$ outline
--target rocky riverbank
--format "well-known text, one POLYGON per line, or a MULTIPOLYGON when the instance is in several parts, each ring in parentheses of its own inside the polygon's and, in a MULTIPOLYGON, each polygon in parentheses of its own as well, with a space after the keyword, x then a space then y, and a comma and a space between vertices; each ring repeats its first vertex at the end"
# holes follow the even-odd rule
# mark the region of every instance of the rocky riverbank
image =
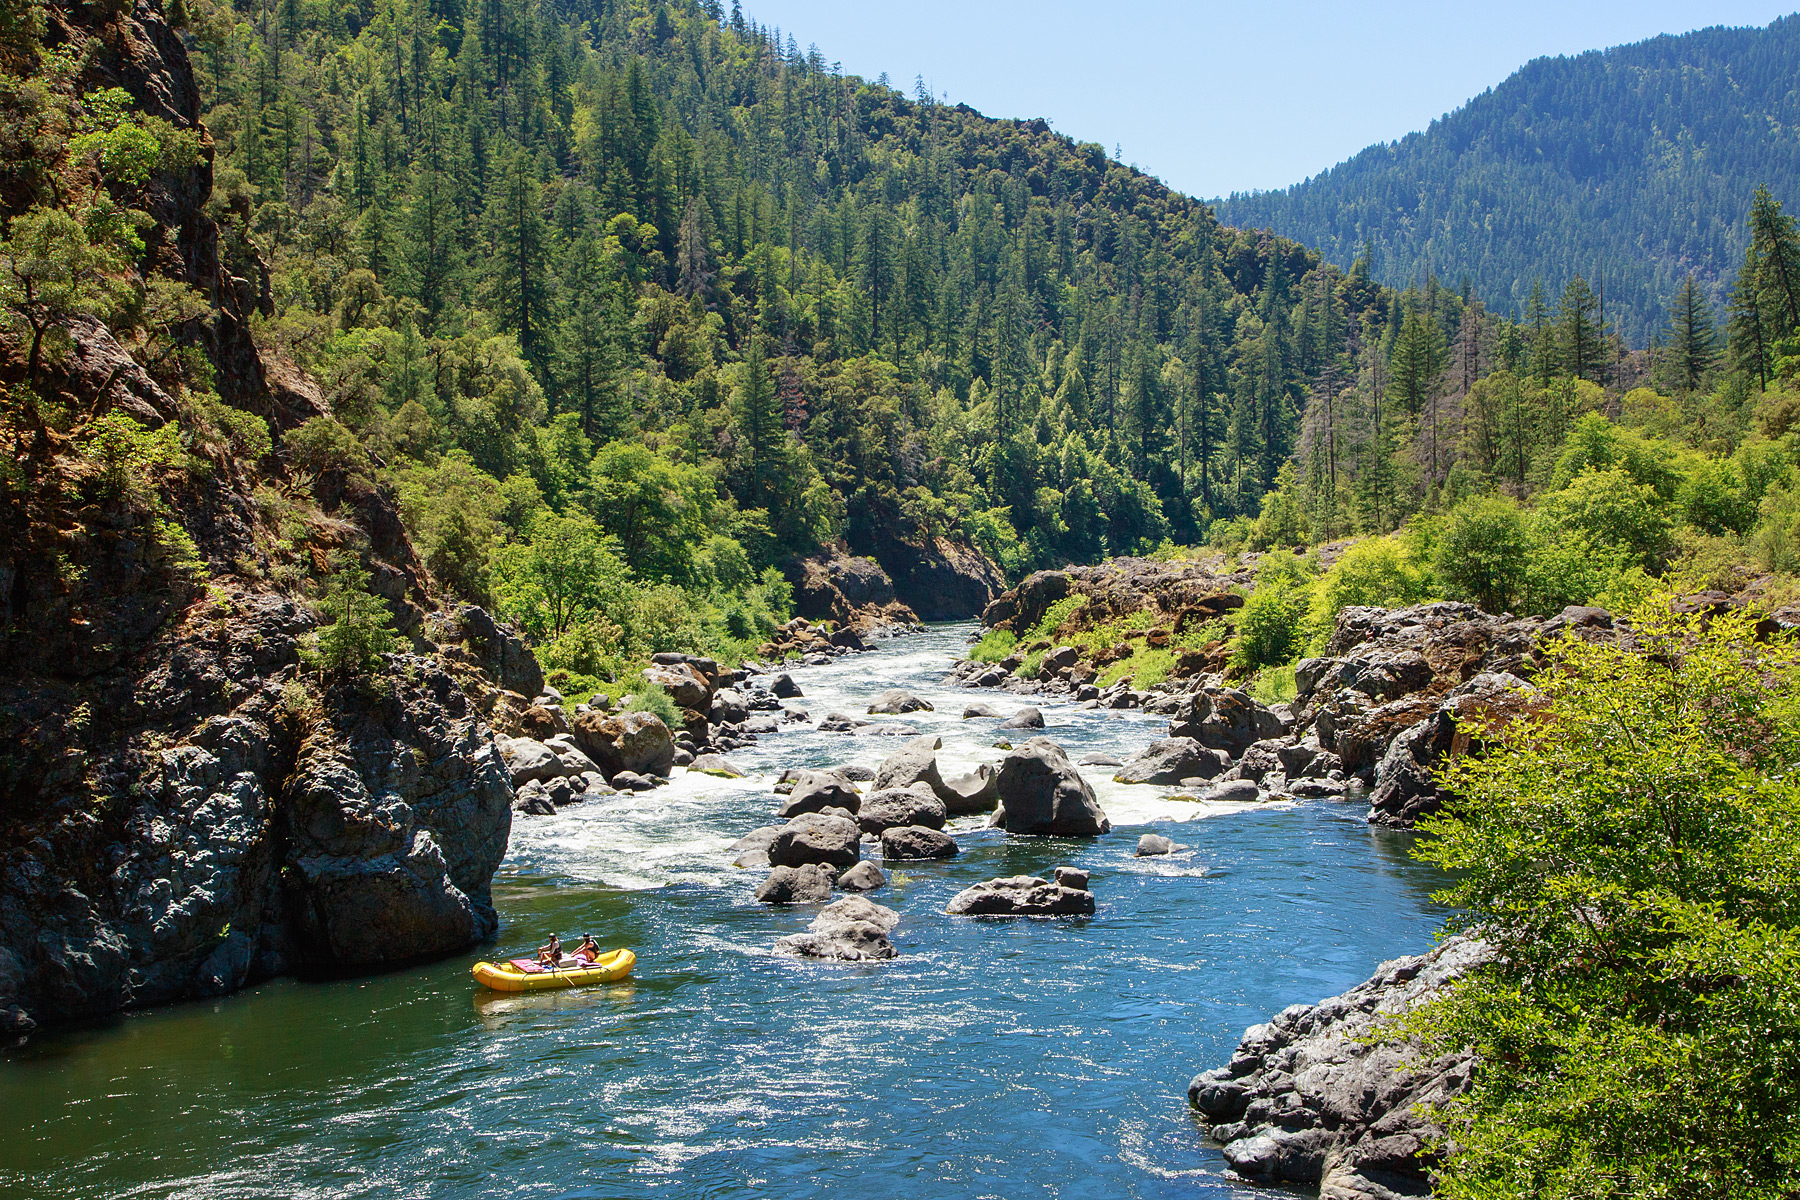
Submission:
POLYGON ((1422 1108, 1455 1097, 1468 1087, 1476 1065, 1468 1053, 1428 1057, 1416 1043, 1383 1038, 1383 1022, 1431 1000, 1490 956, 1482 942, 1455 936, 1427 954, 1384 962, 1370 980, 1315 1005, 1292 1005, 1267 1023, 1247 1029, 1229 1064, 1197 1075, 1189 1087, 1189 1100, 1235 1172, 1251 1182, 1318 1187, 1321 1200, 1383 1200, 1430 1195, 1431 1143, 1441 1132, 1422 1108))

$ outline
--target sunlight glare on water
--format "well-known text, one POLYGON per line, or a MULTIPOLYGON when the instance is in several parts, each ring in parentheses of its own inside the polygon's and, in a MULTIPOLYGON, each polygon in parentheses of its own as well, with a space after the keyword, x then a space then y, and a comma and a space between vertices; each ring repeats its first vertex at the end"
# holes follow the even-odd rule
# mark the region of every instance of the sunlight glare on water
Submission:
MULTIPOLYGON (((876 765, 898 740, 790 728, 727 756, 750 776, 737 782, 681 772, 671 786, 516 820, 509 855, 494 883, 501 944, 460 958, 356 980, 270 982, 233 997, 133 1014, 105 1026, 39 1036, 1 1062, 0 1195, 175 1197, 819 1197, 858 1188, 893 1197, 1221 1197, 1259 1194, 1232 1182, 1185 1105, 1187 1079, 1227 1058, 1245 1026, 1366 979, 1380 960, 1425 949, 1442 914, 1428 899, 1439 878, 1406 856, 1407 837, 1369 829, 1361 806, 1337 802, 1207 808, 1086 770, 1116 828, 1099 840, 1011 839, 972 817, 952 824, 964 853, 948 863, 887 864, 891 885, 871 897, 901 912, 897 961, 866 967, 807 963, 771 954, 775 939, 805 927, 815 910, 767 908, 751 897, 764 872, 732 869, 726 847, 774 815, 773 779, 785 766, 876 765), (472 962, 537 944, 552 930, 637 950, 635 978, 606 988, 503 997, 472 986, 472 962), (1090 869, 1100 909, 1094 918, 1007 921, 949 918, 942 907, 961 887, 1003 874, 1045 874, 1062 862, 1090 869), (1162 860, 1132 857, 1139 833, 1160 832, 1192 848, 1162 860)), ((1006 714, 1034 700, 940 683, 973 627, 948 625, 794 674, 814 723, 832 710, 861 715, 877 691, 904 686, 937 708, 892 719, 942 738, 945 776, 1000 758, 993 720, 960 720, 964 705, 984 700, 1006 714)), ((1123 759, 1166 731, 1166 718, 1042 704, 1050 736, 1076 757, 1099 750, 1123 759)))

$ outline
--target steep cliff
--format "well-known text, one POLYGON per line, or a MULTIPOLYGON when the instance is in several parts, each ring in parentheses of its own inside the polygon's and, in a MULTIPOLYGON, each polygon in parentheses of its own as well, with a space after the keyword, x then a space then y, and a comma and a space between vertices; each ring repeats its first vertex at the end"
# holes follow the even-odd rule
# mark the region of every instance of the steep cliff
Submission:
MULTIPOLYGON (((197 149, 187 162, 164 161, 119 200, 145 214, 142 256, 124 282, 149 295, 159 281, 195 289, 194 312, 167 327, 174 354, 154 356, 101 321, 68 313, 57 331, 63 347, 28 378, 24 338, 12 336, 0 356, 9 464, 0 496, 0 1026, 3 1031, 232 989, 281 971, 369 966, 463 948, 496 928, 487 887, 508 843, 511 790, 487 720, 520 708, 482 668, 481 632, 444 616, 394 507, 355 456, 297 455, 293 432, 329 412, 315 384, 255 344, 251 319, 266 292, 265 271, 246 251, 247 279, 223 266, 211 201, 211 149, 186 51, 159 6, 142 0, 129 10, 53 5, 46 10, 40 46, 20 53, 28 75, 54 55, 75 67, 47 107, 93 123, 94 95, 112 87, 197 149), (321 579, 340 569, 364 570, 406 639, 364 677, 329 680, 303 663, 321 579)), ((3 198, 9 217, 40 201, 28 192, 3 198)))

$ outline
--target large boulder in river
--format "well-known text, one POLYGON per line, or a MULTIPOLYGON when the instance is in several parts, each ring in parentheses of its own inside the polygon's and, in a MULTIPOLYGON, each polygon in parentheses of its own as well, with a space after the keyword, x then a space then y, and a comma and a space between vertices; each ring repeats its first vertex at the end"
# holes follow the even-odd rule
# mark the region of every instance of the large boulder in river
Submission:
POLYGON ((771 825, 758 828, 734 842, 727 850, 734 855, 733 865, 742 868, 770 866, 768 851, 773 842, 783 829, 784 825, 771 825))
POLYGON ((1095 897, 1091 891, 1073 888, 1032 876, 1017 876, 996 879, 977 884, 958 893, 947 905, 946 912, 951 915, 1029 916, 1092 915, 1095 911, 1095 897))
POLYGON ((947 815, 953 817, 994 811, 999 802, 998 771, 992 764, 983 763, 977 765, 972 772, 946 781, 939 795, 944 800, 947 815))
POLYGON ((866 835, 879 836, 888 829, 909 826, 923 826, 934 829, 943 829, 947 818, 946 806, 925 785, 876 791, 864 798, 856 814, 859 826, 866 835))
POLYGON ((799 815, 787 823, 772 841, 768 853, 771 862, 777 865, 798 866, 813 863, 827 865, 843 869, 854 865, 860 858, 860 830, 854 821, 842 816, 819 813, 799 815))
POLYGON ((829 808, 841 809, 853 814, 858 811, 862 801, 855 787, 836 773, 801 770, 797 776, 787 799, 779 809, 779 815, 785 819, 808 813, 817 813, 829 808))
POLYGON ((1004 730, 1044 729, 1045 723, 1041 711, 1035 707, 1026 707, 1000 724, 997 728, 1004 730))
POLYGON ((775 945, 776 952, 803 957, 842 961, 879 961, 896 957, 898 953, 887 936, 899 923, 899 914, 859 896, 847 896, 826 906, 812 921, 807 932, 782 938, 775 945))
POLYGON ((876 770, 873 786, 876 791, 911 787, 922 783, 942 799, 945 788, 935 757, 936 752, 941 746, 941 739, 931 734, 913 738, 884 760, 876 770))
POLYGON ((719 724, 741 724, 748 718, 750 710, 748 703, 744 696, 734 689, 725 688, 712 697, 709 715, 713 722, 719 724))
POLYGON ((991 823, 1011 834, 1092 837, 1111 831, 1111 822, 1099 806, 1095 793, 1057 744, 1040 737, 1013 749, 1000 764, 996 786, 1000 804, 991 823))
POLYGON ((833 868, 820 864, 806 864, 796 867, 777 865, 755 893, 755 899, 762 903, 783 904, 824 903, 829 902, 836 873, 833 868))
POLYGON ((1114 776, 1115 782, 1137 784, 1178 784, 1189 778, 1212 779, 1223 773, 1229 763, 1223 752, 1205 747, 1196 738, 1172 737, 1151 742, 1142 752, 1121 767, 1114 776))
POLYGON ((609 779, 621 771, 643 774, 667 775, 673 764, 675 746, 672 734, 659 716, 649 712, 631 711, 616 714, 591 711, 576 715, 573 735, 578 746, 609 779))
POLYGON ((880 694, 866 707, 869 714, 896 715, 917 711, 933 711, 933 707, 930 703, 915 695, 902 689, 891 689, 880 694))
POLYGON ((515 788, 534 780, 547 781, 563 777, 567 772, 555 751, 544 743, 527 737, 512 738, 496 738, 495 743, 503 758, 511 781, 515 788))
POLYGON ((1267 1023, 1248 1027, 1228 1066, 1203 1072, 1191 1082, 1188 1096, 1236 1173, 1254 1182, 1318 1188, 1321 1200, 1374 1200, 1430 1196, 1431 1142, 1443 1133, 1426 1115, 1428 1107, 1459 1096, 1471 1083, 1474 1058, 1465 1051, 1431 1058, 1418 1044, 1383 1036, 1382 1024, 1440 996, 1446 987, 1489 959, 1491 953, 1482 943, 1461 936, 1449 939, 1426 955, 1383 962, 1373 979, 1314 1006, 1291 1005, 1267 1023))
POLYGON ((928 860, 955 857, 960 851, 960 847, 950 835, 937 828, 916 825, 886 829, 880 836, 881 853, 884 859, 903 860, 928 860))

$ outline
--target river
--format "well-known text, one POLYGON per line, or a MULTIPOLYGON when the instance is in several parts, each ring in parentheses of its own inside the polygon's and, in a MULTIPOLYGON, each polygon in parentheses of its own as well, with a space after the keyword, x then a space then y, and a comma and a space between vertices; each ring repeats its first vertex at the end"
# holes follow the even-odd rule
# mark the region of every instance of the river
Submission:
MULTIPOLYGON (((817 733, 802 725, 728 756, 751 776, 742 782, 682 774, 668 787, 515 821, 510 852, 493 884, 503 950, 520 952, 554 932, 637 949, 635 978, 614 987, 505 998, 474 988, 468 967, 496 949, 369 977, 329 981, 276 980, 226 998, 130 1014, 102 1026, 36 1036, 0 1061, 0 1195, 11 1197, 737 1197, 1124 1198, 1267 1196, 1233 1182, 1185 1104, 1189 1077, 1228 1058, 1242 1030, 1294 1002, 1313 1002, 1368 977, 1380 960, 1425 949, 1444 914, 1428 898, 1439 877, 1407 857, 1408 836, 1369 829, 1361 805, 1330 801, 1211 810, 1087 772, 1116 828, 1098 840, 1010 839, 974 818, 952 823, 964 853, 947 863, 889 864, 890 885, 870 897, 899 911, 898 960, 874 966, 824 965, 772 955, 775 939, 805 927, 814 910, 769 908, 751 898, 764 872, 732 869, 726 846, 773 816, 772 776, 785 766, 878 763, 894 739, 817 733), (947 917, 942 907, 963 886, 1002 874, 1043 873, 1064 862, 1090 870, 1099 910, 1093 918, 1000 921, 947 917), (1154 830, 1193 847, 1168 858, 1134 859, 1137 835, 1154 830)), ((940 683, 973 626, 947 625, 794 674, 814 720, 833 710, 860 713, 877 690, 905 686, 937 706, 898 719, 943 738, 945 774, 998 757, 993 720, 960 721, 963 706, 983 700, 1008 713, 1025 700, 940 683)), ((1043 705, 1049 735, 1078 756, 1097 749, 1124 758, 1166 730, 1166 718, 1043 705)))

